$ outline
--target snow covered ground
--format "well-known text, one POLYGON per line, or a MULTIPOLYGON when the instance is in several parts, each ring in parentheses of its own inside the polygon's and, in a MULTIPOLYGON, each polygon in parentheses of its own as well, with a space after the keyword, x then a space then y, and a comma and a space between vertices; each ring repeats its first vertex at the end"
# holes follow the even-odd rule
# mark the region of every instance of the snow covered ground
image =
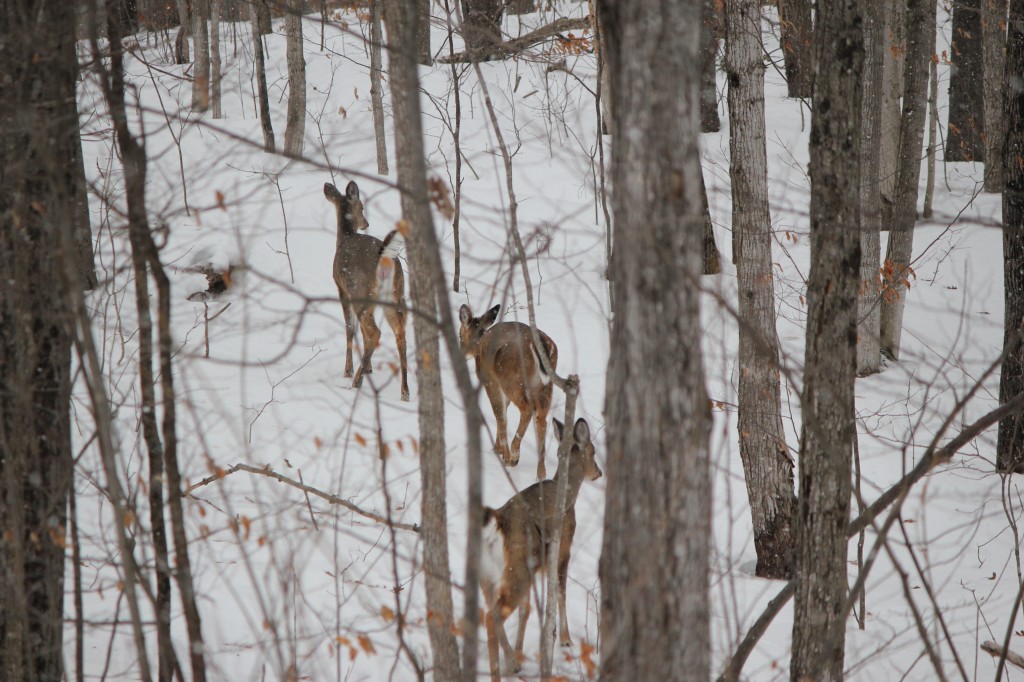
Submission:
MULTIPOLYGON (((359 181, 373 235, 383 238, 401 216, 394 176, 376 175, 365 17, 336 12, 321 52, 319 16, 305 19, 308 111, 304 162, 264 153, 256 111, 249 25, 222 23, 224 119, 190 115, 190 67, 175 66, 166 43, 140 33, 140 52, 126 64, 150 161, 147 196, 151 219, 169 226, 162 258, 172 278, 181 467, 192 484, 239 463, 272 469, 397 521, 419 522, 415 378, 412 403, 399 402, 394 339, 385 325, 374 372, 357 392, 343 376, 345 333, 331 271, 336 227, 333 207, 322 197, 323 182, 359 181), (230 292, 206 305, 187 298, 207 284, 192 266, 236 267, 230 292), (391 455, 384 462, 377 456, 377 428, 391 455), (207 358, 204 315, 210 319, 207 358)), ((399 647, 394 612, 405 612, 405 641, 422 662, 430 660, 418 535, 388 528, 265 477, 241 471, 198 488, 184 504, 211 676, 220 680, 281 679, 292 665, 303 680, 412 679, 415 671, 399 647)), ((948 676, 990 679, 996 664, 978 644, 1005 638, 1022 569, 1017 548, 1021 500, 1017 483, 994 475, 994 428, 913 490, 890 540, 898 568, 883 551, 868 581, 866 629, 848 623, 846 664, 850 679, 935 679, 900 578, 901 572, 948 676)), ((604 220, 600 204, 592 55, 547 54, 537 47, 524 59, 481 65, 513 152, 520 225, 530 257, 539 326, 559 344, 559 373, 578 373, 583 381, 578 411, 590 421, 602 465, 602 414, 609 322, 604 220), (563 60, 564 69, 548 70, 551 59, 563 60)), ((902 359, 856 385, 864 497, 871 501, 915 464, 956 402, 975 385, 1002 350, 1000 197, 979 193, 982 165, 939 163, 934 219, 918 224, 914 248, 916 278, 908 295, 902 359)), ((703 278, 706 375, 714 410, 713 646, 716 671, 781 584, 753 577, 754 552, 735 427, 736 341, 734 268, 727 262, 724 275, 703 278)), ((123 213, 123 183, 103 100, 91 78, 79 91, 98 263, 107 277, 90 299, 116 417, 123 481, 143 506, 146 470, 138 419, 136 319, 123 213)), ((784 355, 783 415, 791 448, 797 445, 808 253, 808 108, 786 97, 780 74, 769 66, 766 93, 769 181, 776 240, 778 327, 784 355)), ((504 320, 527 319, 520 268, 509 261, 505 175, 475 75, 462 69, 462 281, 450 304, 468 303, 478 313, 500 302, 504 320)), ((86 595, 86 674, 123 680, 138 677, 137 659, 118 582, 116 541, 82 382, 75 393, 79 509, 86 595)), ((568 592, 569 622, 575 649, 557 664, 561 675, 584 679, 581 644, 597 644, 600 549, 605 478, 581 488, 568 592)), ((456 613, 461 613, 466 524, 466 459, 463 409, 444 355, 449 527, 456 613)), ((430 172, 451 185, 454 179, 452 77, 448 65, 421 68, 425 138, 430 172)), ((723 131, 702 136, 703 159, 719 246, 728 261, 730 250, 728 124, 722 100, 723 131)), ((787 679, 791 609, 778 616, 743 671, 752 680, 787 679)), ((522 466, 506 470, 489 453, 484 457, 485 503, 495 507, 533 480, 536 443, 532 428, 524 441, 522 466)), ((274 130, 282 141, 288 89, 282 19, 265 42, 274 130)), ((998 376, 991 373, 952 429, 972 421, 997 405, 998 376)), ((538 617, 528 629, 524 678, 538 674, 538 617)), ((450 279, 454 250, 450 222, 434 214, 450 279)), ((552 15, 528 15, 505 26, 513 36, 546 22, 552 15)), ((188 642, 176 597, 175 642, 182 657, 188 642)), ((152 568, 152 547, 140 533, 136 554, 152 568)), ((445 52, 443 20, 433 28, 433 50, 445 52)), ((1010 646, 1024 652, 1024 619, 1019 619, 1010 646)), ((556 13, 580 15, 586 5, 564 2, 556 13)), ((940 102, 944 101, 949 68, 940 64, 940 102)), ((388 153, 395 152, 388 90, 388 153)), ((495 428, 488 404, 482 400, 488 430, 495 428)), ((73 631, 69 624, 67 658, 72 665, 73 631)), ((940 33, 940 51, 948 46, 948 24, 940 33)))

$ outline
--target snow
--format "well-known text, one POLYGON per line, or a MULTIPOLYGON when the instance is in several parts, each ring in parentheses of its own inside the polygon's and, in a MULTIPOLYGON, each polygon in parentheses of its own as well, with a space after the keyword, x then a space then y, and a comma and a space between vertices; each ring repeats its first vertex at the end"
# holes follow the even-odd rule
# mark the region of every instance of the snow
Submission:
MULTIPOLYGON (((299 161, 264 153, 254 97, 249 26, 222 22, 225 119, 190 114, 189 68, 171 64, 167 43, 140 34, 142 59, 127 59, 135 131, 143 131, 150 160, 147 199, 151 220, 169 225, 162 258, 172 280, 179 456, 184 478, 193 484, 239 462, 273 470, 400 522, 418 523, 421 494, 417 457, 416 381, 411 380, 413 403, 400 403, 394 337, 384 324, 373 372, 357 392, 343 376, 345 329, 332 274, 336 214, 321 192, 323 182, 359 182, 372 234, 382 239, 402 216, 394 176, 376 175, 365 19, 343 12, 326 29, 326 51, 319 51, 319 16, 306 16, 307 110, 305 158, 299 161), (228 294, 204 304, 186 298, 207 285, 190 267, 207 263, 218 269, 237 265, 228 294), (390 455, 382 462, 375 440, 378 429, 390 455), (208 358, 203 317, 210 317, 208 358)), ((401 606, 406 644, 422 662, 430 661, 418 534, 386 527, 262 476, 239 471, 196 489, 185 502, 191 557, 212 680, 282 679, 293 664, 303 680, 413 679, 415 671, 399 648, 394 612, 401 606)), ((863 496, 870 501, 901 477, 937 437, 939 443, 998 404, 998 371, 990 371, 1002 348, 1000 199, 980 192, 982 164, 940 164, 933 220, 918 222, 901 360, 856 384, 863 496), (980 381, 980 388, 945 434, 938 435, 945 416, 980 381)), ((900 580, 900 570, 948 675, 958 676, 954 648, 969 678, 991 679, 996 662, 977 648, 982 640, 1004 640, 1020 580, 1018 483, 993 474, 995 430, 991 429, 912 490, 888 543, 900 569, 883 550, 868 580, 866 628, 848 622, 846 665, 849 679, 934 679, 900 580)), ((560 371, 582 377, 578 413, 592 424, 599 462, 610 321, 603 212, 598 199, 593 55, 564 55, 566 71, 547 71, 547 61, 532 58, 481 65, 514 159, 520 228, 527 245, 538 325, 558 343, 560 371)), ((703 278, 702 318, 708 393, 715 402, 712 453, 715 488, 711 623, 715 674, 781 584, 753 577, 754 549, 736 438, 735 268, 726 261, 723 275, 703 278)), ((113 407, 122 480, 139 507, 138 524, 148 529, 146 454, 138 426, 136 315, 125 226, 122 174, 98 85, 90 77, 80 89, 84 147, 102 286, 89 298, 113 407)), ((767 69, 769 193, 776 238, 778 329, 783 348, 783 415, 789 446, 797 447, 808 255, 808 109, 787 97, 780 72, 767 69)), ((482 310, 500 302, 504 320, 527 320, 520 266, 509 258, 505 174, 473 72, 462 70, 462 282, 449 301, 482 310)), ((120 560, 84 382, 76 381, 74 413, 85 598, 85 674, 134 680, 139 666, 118 584, 120 560)), ((555 661, 560 674, 585 679, 580 646, 597 644, 602 515, 606 477, 581 488, 566 602, 575 656, 555 661)), ((450 545, 456 614, 461 614, 467 518, 464 420, 447 353, 443 353, 450 545)), ((431 173, 452 185, 455 153, 448 125, 454 113, 450 67, 422 68, 424 140, 431 173)), ((700 136, 719 249, 730 258, 728 124, 722 100, 723 131, 700 136)), ((792 608, 785 608, 743 669, 751 680, 787 679, 792 608)), ((524 465, 508 470, 486 451, 484 503, 496 507, 534 480, 535 433, 531 427, 524 440, 524 465)), ((283 140, 287 85, 282 19, 265 41, 274 131, 283 140)), ((539 618, 527 628, 525 678, 538 674, 539 618)), ((188 642, 177 592, 173 609, 175 646, 184 667, 188 642)), ((434 214, 450 282, 454 240, 449 222, 434 214)), ((513 36, 548 21, 552 15, 528 15, 505 26, 513 36)), ((135 528, 138 556, 152 580, 152 546, 135 528)), ((491 408, 483 398, 485 450, 494 441, 491 408)), ((940 104, 944 121, 948 65, 940 64, 940 104)), ((389 95, 385 82, 389 154, 395 153, 389 95)), ((443 20, 433 27, 432 46, 445 51, 443 20)), ((581 16, 586 6, 567 2, 556 11, 581 16)), ((66 659, 73 667, 74 631, 68 625, 66 659)), ((148 627, 150 662, 155 661, 155 632, 148 627)), ((410 324, 410 377, 417 361, 410 324)), ((487 670, 483 629, 478 670, 487 670)), ((560 417, 564 402, 557 391, 552 415, 560 417)), ((949 21, 943 23, 940 50, 948 44, 949 21)), ((1010 647, 1024 650, 1022 635, 1013 635, 1010 647)))

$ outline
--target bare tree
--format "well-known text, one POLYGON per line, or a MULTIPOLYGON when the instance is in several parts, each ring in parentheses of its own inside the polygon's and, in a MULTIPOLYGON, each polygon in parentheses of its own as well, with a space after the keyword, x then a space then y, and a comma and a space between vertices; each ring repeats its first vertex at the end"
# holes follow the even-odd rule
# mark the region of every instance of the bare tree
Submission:
POLYGON ((303 55, 303 33, 302 24, 303 0, 288 0, 286 10, 285 26, 287 39, 287 57, 289 90, 284 149, 284 154, 299 157, 303 152, 306 109, 306 82, 305 61, 303 55))
POLYGON ((75 158, 77 111, 75 107, 75 2, 43 3, 10 0, 0 14, 0 162, 4 179, 0 186, 0 358, 0 431, 0 527, 4 528, 0 551, 0 678, 11 680, 59 680, 64 678, 63 627, 66 510, 72 475, 70 415, 71 399, 71 338, 67 292, 53 280, 61 265, 60 238, 74 232, 80 216, 73 177, 67 161, 75 158))
MULTIPOLYGON (((1003 220, 1004 301, 1005 308, 1003 360, 1000 377, 1000 402, 1004 403, 1024 393, 1024 344, 1021 339, 1024 332, 1024 169, 1018 160, 1024 156, 1024 91, 1013 83, 1024 71, 1024 24, 1020 19, 1024 14, 1024 0, 1010 0, 1010 16, 1016 19, 1009 23, 1005 69, 1004 104, 1006 134, 1003 160, 1005 179, 1002 204, 1003 220)), ((1024 422, 1018 414, 1002 419, 999 423, 997 447, 997 471, 1024 473, 1024 422)))
POLYGON ((883 229, 888 230, 892 219, 891 210, 895 189, 899 153, 901 121, 901 98, 906 50, 906 3, 901 0, 884 0, 884 10, 882 75, 880 135, 881 139, 880 176, 880 189, 883 205, 883 229))
POLYGON ((501 41, 501 23, 504 5, 503 0, 460 0, 463 15, 462 24, 463 36, 470 59, 474 61, 486 61, 493 58, 498 54, 501 41))
POLYGON ((222 75, 222 66, 220 48, 220 0, 210 0, 210 45, 211 67, 211 102, 213 118, 217 119, 222 118, 222 89, 221 85, 222 75))
POLYGON ((370 86, 371 102, 374 124, 378 173, 385 176, 389 172, 387 154, 384 117, 382 86, 382 68, 381 51, 383 39, 381 24, 381 12, 382 0, 371 0, 370 29, 370 72, 371 82, 370 86))
POLYGON ((882 353, 893 359, 899 358, 903 314, 907 291, 912 275, 909 269, 913 243, 913 231, 916 215, 924 129, 927 111, 927 95, 929 76, 928 64, 934 54, 936 5, 922 0, 910 0, 907 5, 908 49, 905 60, 903 104, 899 148, 899 161, 891 213, 890 232, 885 260, 883 265, 882 300, 880 327, 880 344, 882 353))
POLYGON ((1003 161, 1002 157, 1005 133, 1003 101, 1006 51, 1007 0, 981 0, 981 18, 983 61, 983 78, 982 91, 985 127, 984 136, 985 150, 984 154, 985 162, 984 189, 988 192, 1000 192, 1003 188, 1003 161))
POLYGON ((733 218, 733 256, 737 269, 739 312, 739 405, 738 424, 740 451, 753 520, 758 577, 789 578, 791 573, 795 497, 793 489, 793 461, 788 452, 782 424, 779 372, 779 343, 775 324, 776 314, 772 257, 772 235, 767 189, 767 160, 765 142, 764 69, 759 0, 730 0, 726 12, 726 68, 729 86, 728 92, 733 218))
POLYGON ((789 97, 810 98, 814 75, 814 54, 812 48, 812 2, 808 0, 778 0, 781 43, 784 56, 786 78, 789 97))
POLYGON ((176 37, 175 46, 175 62, 178 64, 187 64, 190 60, 190 53, 188 43, 188 38, 191 33, 191 23, 188 0, 176 0, 179 22, 179 29, 176 37))
POLYGON ((722 19, 719 15, 717 4, 718 0, 703 0, 701 23, 701 45, 703 56, 701 99, 701 132, 717 132, 720 128, 716 82, 716 63, 722 19))
POLYGON ((192 112, 204 112, 209 109, 210 99, 210 53, 208 29, 209 5, 209 0, 192 0, 192 29, 194 58, 192 82, 192 112))
POLYGON ((259 35, 267 35, 272 33, 272 27, 271 4, 272 0, 244 0, 250 2, 252 10, 255 14, 254 22, 259 35))
POLYGON ((807 288, 808 312, 802 405, 799 499, 794 570, 796 579, 790 680, 842 680, 845 644, 843 627, 836 638, 821 637, 843 618, 847 589, 847 533, 851 496, 851 463, 854 438, 854 384, 856 361, 856 300, 860 278, 859 183, 848 180, 860 177, 860 145, 862 93, 863 40, 861 7, 854 3, 824 3, 819 6, 815 31, 815 61, 818 67, 812 100, 812 127, 810 137, 810 175, 811 265, 807 288))
POLYGON ((263 46, 261 31, 259 24, 259 8, 263 4, 256 0, 250 7, 252 31, 254 64, 258 93, 260 118, 264 141, 264 151, 272 154, 275 150, 275 141, 270 114, 269 98, 267 88, 263 46))
POLYGON ((949 108, 948 133, 945 154, 946 161, 984 161, 985 147, 983 140, 985 128, 983 97, 983 41, 981 12, 982 0, 954 0, 952 14, 951 64, 949 88, 949 108))
POLYGON ((701 2, 599 1, 615 110, 630 112, 614 120, 616 144, 612 160, 615 249, 612 262, 614 311, 606 397, 608 482, 600 572, 602 585, 601 632, 601 676, 605 679, 644 679, 707 680, 710 670, 708 575, 710 532, 709 432, 710 416, 700 350, 698 279, 702 271, 701 248, 703 224, 698 156, 701 2), (655 35, 673 35, 672 41, 655 40, 655 35))
POLYGON ((880 338, 880 276, 881 187, 880 182, 881 152, 881 136, 884 46, 885 36, 885 0, 866 0, 864 7, 864 82, 861 115, 861 165, 860 188, 861 221, 860 232, 862 258, 861 262, 857 314, 857 376, 864 376, 877 373, 881 365, 880 338))

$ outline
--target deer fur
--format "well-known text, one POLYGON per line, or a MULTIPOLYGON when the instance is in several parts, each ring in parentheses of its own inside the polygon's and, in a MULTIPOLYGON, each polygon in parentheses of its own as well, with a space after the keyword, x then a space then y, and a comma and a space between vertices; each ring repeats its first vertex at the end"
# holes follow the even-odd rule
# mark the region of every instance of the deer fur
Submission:
MULTIPOLYGON (((535 573, 546 570, 549 545, 554 536, 558 516, 555 504, 559 471, 554 479, 538 482, 515 495, 500 509, 485 508, 483 519, 483 550, 480 565, 480 583, 485 599, 485 613, 491 680, 499 680, 499 642, 504 652, 507 673, 518 672, 521 662, 526 623, 530 614, 530 591, 535 573), (516 608, 520 611, 515 650, 510 646, 503 623, 516 608)), ((603 475, 595 460, 595 452, 587 422, 581 418, 574 425, 573 440, 568 458, 568 491, 558 559, 559 638, 562 646, 571 646, 565 607, 568 562, 576 526, 575 502, 584 479, 595 480, 603 475)), ((561 439, 564 425, 553 419, 556 435, 561 439)))
MULTIPOLYGON (((470 308, 464 304, 460 309, 460 340, 463 352, 475 359, 476 373, 488 397, 497 422, 497 429, 494 451, 501 455, 507 465, 516 466, 520 458, 520 446, 531 418, 535 421, 538 451, 537 478, 542 481, 546 476, 545 455, 546 423, 552 400, 553 388, 551 378, 545 371, 529 325, 516 322, 502 322, 494 325, 501 307, 496 305, 480 317, 474 317, 470 308), (509 450, 507 438, 507 406, 510 401, 520 410, 520 423, 509 450)), ((555 343, 544 332, 537 331, 549 359, 552 371, 556 370, 558 353, 555 343)))
POLYGON ((404 298, 404 271, 397 257, 404 239, 394 230, 383 240, 359 232, 368 228, 358 186, 353 180, 349 182, 343 196, 331 182, 324 185, 324 196, 335 206, 337 214, 337 239, 333 270, 333 276, 338 289, 346 326, 346 352, 345 377, 353 377, 352 347, 357 321, 361 330, 363 347, 360 365, 351 384, 355 388, 361 387, 363 376, 372 372, 372 356, 380 341, 380 330, 374 319, 375 307, 381 302, 388 323, 394 333, 400 361, 401 377, 401 400, 410 400, 407 375, 406 336, 406 310, 404 298))

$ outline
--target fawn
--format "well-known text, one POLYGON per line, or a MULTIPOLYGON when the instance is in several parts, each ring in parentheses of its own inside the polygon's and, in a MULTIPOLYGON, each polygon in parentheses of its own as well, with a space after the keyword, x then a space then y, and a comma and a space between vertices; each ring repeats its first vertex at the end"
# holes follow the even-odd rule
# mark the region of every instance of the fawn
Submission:
MULTIPOLYGON (((548 557, 548 548, 556 530, 556 482, 560 474, 560 469, 554 479, 538 482, 515 495, 500 509, 485 508, 483 520, 483 548, 480 566, 480 582, 485 598, 485 617, 491 678, 499 680, 499 641, 505 654, 506 668, 513 673, 518 672, 521 662, 526 623, 530 614, 530 590, 535 572, 545 570, 548 557), (516 607, 520 611, 515 650, 510 646, 503 623, 516 607)), ((573 428, 573 441, 568 458, 568 491, 558 559, 559 638, 562 646, 571 646, 565 607, 567 574, 571 547, 576 527, 575 502, 584 479, 595 480, 603 475, 595 460, 595 452, 587 422, 581 417, 573 428)), ((554 424, 556 434, 561 441, 563 426, 556 418, 554 424)))
MULTIPOLYGON (((487 394, 497 421, 497 431, 494 449, 507 465, 516 466, 520 457, 520 446, 531 417, 535 419, 538 448, 537 478, 542 481, 546 476, 545 457, 546 420, 552 401, 553 388, 551 378, 545 371, 529 326, 518 322, 505 322, 494 324, 501 307, 496 305, 479 318, 473 316, 471 309, 466 304, 460 307, 460 340, 463 353, 475 359, 476 373, 487 394), (506 412, 509 400, 520 410, 520 422, 510 450, 507 441, 506 412)), ((556 367, 558 353, 555 343, 543 332, 538 332, 553 371, 556 367)))
POLYGON ((337 209, 337 239, 333 270, 333 276, 338 289, 346 326, 346 352, 345 377, 353 377, 352 347, 356 323, 360 326, 364 345, 360 365, 351 384, 355 388, 361 387, 363 375, 372 372, 371 357, 380 340, 380 331, 374 319, 374 313, 378 302, 384 306, 386 320, 395 334, 401 369, 401 400, 409 401, 406 348, 406 309, 404 299, 404 271, 397 256, 404 240, 396 230, 386 236, 383 242, 375 237, 358 233, 368 228, 357 184, 353 181, 348 183, 344 196, 332 183, 324 183, 324 195, 337 209))

